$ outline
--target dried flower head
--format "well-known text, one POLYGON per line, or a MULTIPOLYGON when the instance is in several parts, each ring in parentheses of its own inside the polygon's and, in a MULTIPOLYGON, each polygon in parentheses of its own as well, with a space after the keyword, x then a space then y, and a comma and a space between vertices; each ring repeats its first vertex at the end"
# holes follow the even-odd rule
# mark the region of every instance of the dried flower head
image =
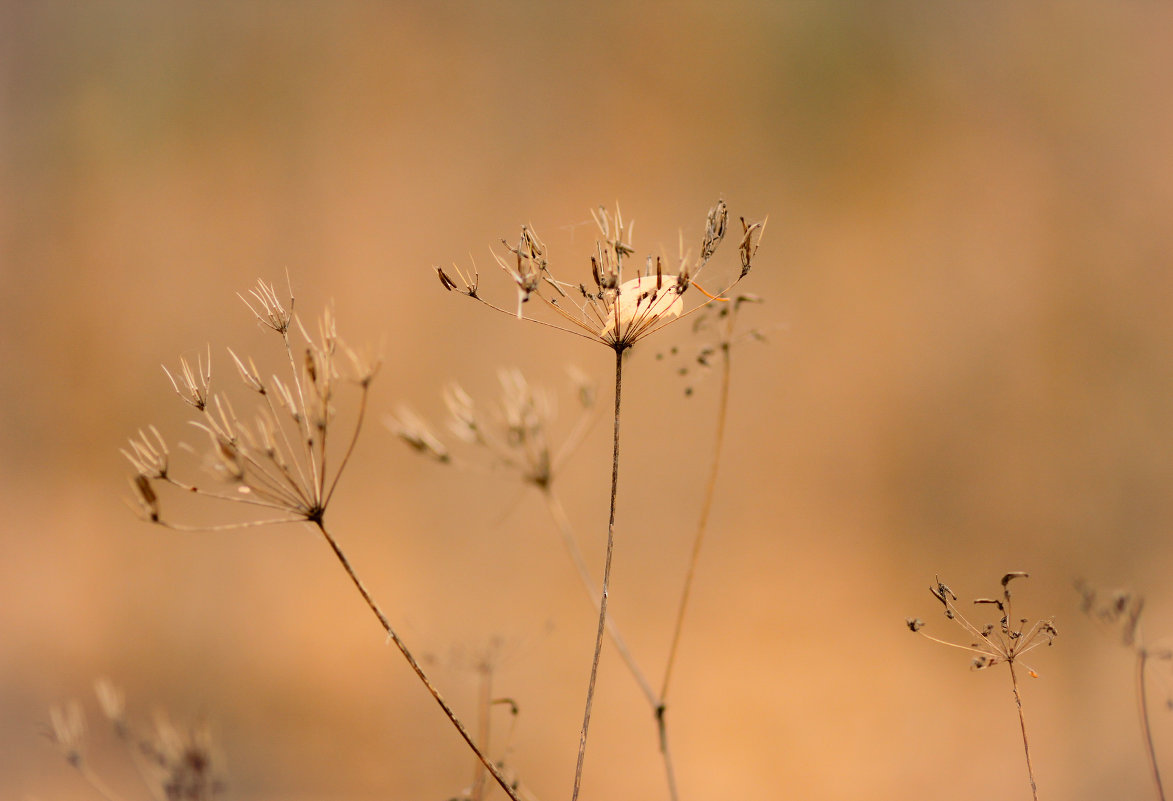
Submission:
POLYGON ((1080 596, 1080 609, 1106 628, 1115 632, 1123 646, 1130 648, 1137 647, 1141 640, 1140 626, 1145 600, 1143 596, 1127 590, 1118 590, 1105 594, 1097 590, 1081 579, 1076 582, 1075 587, 1080 596))
POLYGON ((154 426, 141 431, 122 452, 135 471, 131 479, 132 505, 144 519, 173 528, 186 528, 162 517, 158 487, 171 487, 197 496, 238 503, 282 514, 278 517, 213 527, 221 528, 322 518, 352 451, 361 427, 370 383, 378 370, 379 360, 357 353, 339 339, 332 311, 327 307, 312 336, 293 313, 294 299, 282 302, 272 285, 260 280, 248 297, 240 296, 262 327, 279 335, 289 370, 284 378, 274 374, 266 379, 254 360, 228 349, 243 386, 255 407, 251 420, 240 416, 226 394, 210 392, 211 358, 198 360, 196 370, 184 359, 177 375, 167 372, 178 395, 199 413, 191 423, 205 435, 204 465, 219 482, 215 488, 175 477, 166 441, 154 426), (340 460, 334 466, 337 410, 335 404, 336 384, 344 378, 360 386, 358 420, 342 443, 340 460))
MULTIPOLYGON (((594 383, 578 369, 568 369, 581 410, 570 435, 555 451, 550 444, 550 430, 557 415, 557 406, 553 394, 540 387, 534 387, 518 369, 502 369, 498 374, 501 390, 499 401, 484 408, 478 407, 472 398, 460 385, 453 383, 445 388, 443 398, 449 417, 447 429, 458 439, 487 453, 490 467, 518 472, 525 482, 541 488, 549 487, 556 470, 577 445, 592 420, 595 397, 594 383)), ((421 417, 406 407, 401 407, 396 416, 387 420, 388 427, 411 448, 442 463, 455 463, 451 450, 421 417)))
MULTIPOLYGON (((1032 764, 1024 712, 1019 690, 1015 666, 1021 656, 1044 644, 1051 645, 1057 633, 1051 620, 1040 620, 1028 626, 1028 619, 1014 619, 1011 602, 1010 581, 1028 576, 1023 572, 1009 572, 1001 578, 1002 598, 978 598, 973 603, 995 608, 1001 615, 996 623, 989 623, 979 628, 969 621, 956 607, 957 597, 952 590, 938 579, 930 590, 935 598, 943 605, 945 617, 961 626, 972 638, 969 644, 948 642, 925 633, 923 620, 910 618, 905 622, 911 631, 937 643, 964 650, 974 655, 971 664, 973 669, 979 670, 1001 663, 1007 664, 1018 715, 1029 781, 1033 798, 1037 800, 1037 784, 1032 764)), ((1037 671, 1025 666, 1030 676, 1038 678, 1037 671)))
MULTIPOLYGON (((206 724, 185 729, 175 725, 161 713, 152 728, 145 734, 139 732, 127 718, 124 693, 107 680, 99 679, 95 684, 96 696, 118 739, 124 743, 152 797, 169 801, 211 801, 225 789, 221 760, 206 724)), ((94 769, 84 763, 82 752, 85 736, 85 720, 79 702, 51 707, 49 737, 68 762, 100 796, 108 799, 117 797, 94 769)))
MULTIPOLYGON (((635 268, 635 277, 625 277, 626 260, 636 253, 631 243, 633 224, 625 222, 618 208, 613 214, 601 207, 592 213, 599 232, 591 262, 591 284, 561 282, 551 273, 547 247, 529 226, 523 226, 516 246, 505 242, 509 256, 494 254, 499 266, 512 280, 517 291, 516 317, 523 318, 526 304, 535 298, 558 315, 562 324, 527 318, 593 340, 622 351, 686 314, 683 295, 694 284, 704 298, 699 307, 720 299, 749 272, 765 224, 743 222, 743 234, 739 249, 742 264, 739 276, 714 296, 694 282, 727 234, 728 208, 722 200, 709 211, 698 260, 694 262, 682 248, 678 263, 668 268, 661 257, 649 257, 635 268)), ((457 270, 456 280, 437 266, 440 282, 448 291, 458 291, 504 313, 515 314, 478 296, 475 268, 471 278, 457 270)))
MULTIPOLYGON (((1001 581, 1002 593, 1001 598, 978 598, 973 604, 994 607, 1000 614, 996 623, 987 623, 980 627, 972 623, 956 606, 957 597, 952 590, 938 579, 930 589, 934 597, 943 605, 945 618, 955 622, 972 637, 968 644, 954 643, 933 637, 924 631, 924 621, 910 618, 906 623, 911 631, 941 644, 967 651, 974 655, 971 665, 974 669, 983 669, 1003 662, 1012 664, 1023 655, 1042 645, 1051 645, 1057 633, 1051 619, 1040 620, 1029 625, 1026 618, 1014 619, 1009 584, 1014 579, 1028 577, 1024 572, 1012 572, 1004 575, 1001 581)), ((1031 677, 1037 677, 1037 673, 1028 667, 1031 677)))
POLYGON ((162 368, 170 381, 176 394, 186 403, 199 411, 203 411, 206 406, 211 393, 210 387, 211 381, 211 357, 209 344, 207 348, 207 356, 197 356, 196 368, 193 370, 191 365, 186 358, 180 358, 180 367, 175 375, 166 366, 162 368))
POLYGON ((146 762, 144 777, 159 797, 172 801, 210 801, 227 787, 220 766, 221 760, 215 748, 209 727, 204 723, 190 728, 177 726, 164 714, 159 714, 155 720, 153 731, 149 737, 140 741, 138 747, 146 762))
POLYGON ((727 366, 730 354, 734 347, 746 341, 766 342, 766 338, 761 330, 754 328, 739 331, 737 323, 745 306, 764 302, 758 295, 739 294, 726 303, 714 303, 699 309, 692 322, 692 333, 697 337, 693 347, 674 345, 666 351, 657 353, 655 359, 667 361, 673 365, 674 372, 685 381, 684 394, 689 397, 694 393, 696 386, 705 379, 715 365, 727 366))

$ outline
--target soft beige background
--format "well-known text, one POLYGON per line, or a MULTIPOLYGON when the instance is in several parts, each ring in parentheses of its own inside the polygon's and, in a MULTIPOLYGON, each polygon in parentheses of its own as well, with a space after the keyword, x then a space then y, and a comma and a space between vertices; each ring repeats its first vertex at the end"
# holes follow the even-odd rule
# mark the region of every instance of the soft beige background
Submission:
MULTIPOLYGON (((469 756, 380 632, 322 543, 300 528, 183 536, 139 524, 124 505, 126 466, 116 451, 141 424, 157 423, 172 440, 191 436, 159 365, 211 346, 223 387, 233 380, 222 349, 272 354, 234 293, 289 272, 305 314, 334 299, 343 333, 356 343, 385 341, 386 364, 372 396, 376 420, 404 401, 438 415, 440 387, 454 377, 485 398, 503 364, 557 386, 569 361, 607 381, 609 352, 489 313, 440 290, 430 265, 477 259, 486 291, 513 298, 487 250, 527 221, 547 238, 563 274, 586 276, 587 208, 619 200, 643 249, 699 236, 705 210, 723 196, 735 214, 771 218, 756 270, 744 286, 769 300, 753 313, 772 341, 737 352, 726 461, 671 706, 682 799, 1029 798, 1007 676, 968 671, 965 657, 909 635, 902 620, 915 614, 952 636, 926 589, 938 573, 965 599, 994 593, 1005 570, 1031 571, 1018 596, 1024 615, 1054 615, 1062 637, 1032 662, 1044 676, 1024 687, 1040 789, 1050 799, 1152 798, 1135 717, 1130 655, 1079 615, 1071 582, 1079 576, 1148 593, 1148 632, 1173 633, 1169 572, 1173 441, 1173 149, 1173 13, 1160 3, 941 4, 937 3, 596 3, 10 2, 0 11, 0 544, 0 797, 92 798, 40 734, 51 702, 82 697, 94 728, 90 759, 129 798, 139 798, 126 760, 99 726, 89 684, 103 674, 127 688, 132 713, 210 719, 229 764, 231 799, 446 799, 472 774, 469 756)), ((473 717, 477 682, 465 665, 496 636, 507 643, 495 682, 522 706, 511 761, 539 798, 568 796, 593 622, 539 506, 503 477, 459 473, 417 460, 376 423, 367 430, 331 514, 339 539, 412 646, 435 657, 436 677, 459 709, 473 717)), ((690 342, 684 325, 635 351, 628 373, 613 608, 649 672, 659 674, 712 439, 716 382, 687 399, 656 349, 690 342)), ((604 660, 583 798, 665 799, 649 716, 617 660, 604 660)), ((603 424, 568 468, 561 485, 594 565, 601 561, 609 451, 603 424)), ((1173 780, 1173 715, 1158 713, 1154 732, 1173 780)))

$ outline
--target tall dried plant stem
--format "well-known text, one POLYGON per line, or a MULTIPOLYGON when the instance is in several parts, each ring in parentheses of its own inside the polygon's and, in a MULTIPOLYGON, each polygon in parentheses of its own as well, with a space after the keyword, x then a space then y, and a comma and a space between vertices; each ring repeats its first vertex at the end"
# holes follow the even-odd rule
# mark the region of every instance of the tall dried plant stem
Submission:
POLYGON ((1036 782, 1030 755, 1028 739, 1022 703, 1020 698, 1016 674, 1013 660, 1007 662, 1012 680, 1013 693, 1017 708, 1023 740, 1025 757, 1028 770, 1028 775, 1034 801, 1038 799, 1036 782))
POLYGON ((375 615, 384 629, 388 637, 392 641, 466 743, 493 778, 513 801, 521 801, 517 792, 499 770, 476 744, 467 729, 433 684, 405 644, 399 637, 382 611, 357 575, 340 547, 324 525, 321 519, 310 521, 315 524, 330 546, 344 569, 370 609, 375 615))
MULTIPOLYGON (((582 585, 597 612, 601 604, 601 598, 590 574, 582 553, 575 540, 573 529, 561 501, 550 486, 542 487, 542 495, 563 539, 564 546, 579 576, 582 585)), ((650 683, 639 666, 615 623, 614 618, 609 616, 606 620, 606 631, 613 645, 627 666, 645 698, 654 710, 659 706, 659 701, 650 683)))
POLYGON ((615 360, 614 420, 612 474, 608 530, 604 570, 599 603, 599 618, 594 651, 586 700, 571 801, 577 801, 580 787, 588 733, 601 650, 606 626, 606 615, 614 539, 619 458, 619 442, 622 376, 622 358, 626 347, 617 344, 614 348, 615 360))
MULTIPOLYGON (((677 801, 678 797, 674 768, 664 722, 664 706, 656 695, 650 683, 639 666, 621 634, 612 617, 606 617, 606 628, 613 645, 628 668, 656 717, 660 747, 666 770, 670 801, 677 801)), ((558 527, 568 553, 584 588, 596 610, 600 608, 601 598, 595 588, 581 551, 575 541, 572 526, 560 501, 550 486, 541 488, 548 508, 558 527)))
POLYGON ((722 360, 721 382, 713 458, 711 465, 681 597, 678 607, 672 638, 660 693, 660 704, 665 704, 677 654, 696 570, 712 507, 725 434, 728 405, 731 369, 730 356, 731 347, 727 336, 720 345, 722 360))
POLYGON ((1149 654, 1146 648, 1140 646, 1137 650, 1137 673, 1136 677, 1137 685, 1139 709, 1143 734, 1147 747, 1146 751, 1154 781, 1156 785, 1159 801, 1164 801, 1165 797, 1162 780, 1160 774, 1149 719, 1145 673, 1149 654))

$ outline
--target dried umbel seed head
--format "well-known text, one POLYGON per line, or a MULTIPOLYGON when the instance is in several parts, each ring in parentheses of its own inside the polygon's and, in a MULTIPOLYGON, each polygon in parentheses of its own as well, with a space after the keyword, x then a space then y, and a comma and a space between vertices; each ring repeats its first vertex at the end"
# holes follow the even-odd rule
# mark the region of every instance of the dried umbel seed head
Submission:
MULTIPOLYGON (((635 252, 632 242, 633 225, 624 221, 618 210, 613 214, 602 208, 592 213, 600 233, 590 260, 591 283, 559 281, 551 271, 547 248, 528 225, 523 227, 517 246, 506 245, 513 259, 496 256, 499 265, 511 278, 518 291, 516 316, 523 319, 525 304, 536 298, 559 319, 553 322, 530 317, 533 322, 569 332, 601 343, 620 352, 692 311, 714 301, 728 301, 723 296, 748 273, 760 239, 762 224, 744 222, 740 246, 741 273, 715 295, 699 286, 697 276, 715 254, 728 229, 728 208, 722 200, 709 211, 701 244, 699 260, 694 263, 682 249, 679 265, 666 270, 661 258, 648 257, 642 267, 636 267, 632 278, 628 260, 635 252), (684 308, 683 295, 695 285, 703 296, 691 311, 684 308)), ((478 296, 475 282, 461 275, 459 280, 440 268, 436 271, 445 290, 461 292, 502 313, 515 314, 478 296)))
MULTIPOLYGON (((1058 632, 1050 619, 1040 620, 1030 625, 1027 619, 1013 619, 1009 584, 1013 579, 1028 577, 1023 571, 1004 574, 1002 581, 1002 598, 983 598, 975 600, 973 604, 994 606, 1001 616, 996 624, 992 623, 979 627, 970 622, 956 607, 957 595, 938 578, 930 589, 933 596, 944 608, 945 617, 959 625, 972 639, 969 644, 952 643, 924 633, 924 623, 919 619, 907 619, 906 623, 911 631, 936 642, 974 653, 972 668, 981 669, 1003 662, 1013 663, 1025 654, 1041 645, 1051 645, 1058 632)), ((1037 676, 1036 672, 1028 667, 1031 676, 1037 676)))
MULTIPOLYGON (((460 440, 486 454, 491 468, 515 472, 527 483, 542 489, 550 488, 556 471, 579 443, 593 416, 595 383, 579 370, 570 371, 582 412, 569 435, 555 451, 551 444, 551 433, 556 415, 554 395, 541 387, 532 385, 518 369, 503 369, 498 374, 502 392, 496 404, 478 405, 460 385, 452 383, 444 390, 444 402, 449 414, 448 429, 460 440)), ((439 462, 468 466, 475 464, 457 460, 424 420, 409 409, 404 408, 386 422, 393 432, 414 450, 439 462)))
POLYGON ((668 286, 665 285, 665 277, 661 274, 644 276, 627 281, 619 287, 609 313, 599 334, 603 339, 613 345, 625 340, 637 341, 643 332, 661 323, 679 317, 683 310, 682 291, 678 288, 676 278, 668 275, 668 286))
POLYGON ((149 780, 158 796, 169 800, 184 801, 210 801, 227 787, 219 767, 220 759, 208 726, 202 725, 192 728, 179 728, 163 715, 156 717, 154 735, 139 746, 149 765, 149 780))
POLYGON ((454 264, 452 270, 457 279, 452 278, 439 266, 434 267, 442 284, 446 290, 459 292, 473 298, 477 298, 477 293, 479 281, 479 275, 474 264, 467 273, 454 264))
POLYGON ((1075 585, 1081 596, 1081 610, 1106 628, 1114 631, 1124 646, 1130 648, 1141 647, 1140 624, 1145 604, 1144 597, 1131 591, 1119 590, 1108 593, 1100 593, 1081 578, 1075 585))
POLYGON ((176 394, 186 403, 201 412, 206 406, 211 394, 210 388, 211 370, 210 345, 206 356, 198 356, 194 371, 186 358, 180 358, 180 369, 174 375, 164 364, 163 369, 171 383, 176 394))
POLYGON ((228 350, 255 409, 249 420, 240 418, 226 394, 209 392, 210 360, 198 360, 195 369, 185 360, 177 374, 167 372, 178 395, 199 413, 191 423, 207 435, 204 464, 221 483, 215 487, 176 478, 163 437, 153 427, 142 431, 123 452, 135 471, 131 481, 133 504, 143 518, 170 528, 191 529, 160 518, 159 490, 168 487, 205 498, 241 503, 270 512, 264 519, 195 528, 218 529, 297 521, 320 522, 354 447, 362 425, 370 384, 379 367, 379 359, 357 353, 339 338, 331 309, 326 308, 312 335, 292 313, 293 297, 284 305, 271 285, 261 280, 244 301, 265 329, 277 333, 289 367, 285 377, 264 378, 253 359, 228 350), (344 378, 360 386, 356 425, 340 439, 335 425, 337 389, 344 378))
POLYGON ((238 295, 257 319, 260 324, 284 336, 288 332, 293 319, 294 298, 290 287, 288 306, 282 303, 274 288, 273 284, 258 280, 257 287, 248 292, 252 300, 242 295, 238 295))

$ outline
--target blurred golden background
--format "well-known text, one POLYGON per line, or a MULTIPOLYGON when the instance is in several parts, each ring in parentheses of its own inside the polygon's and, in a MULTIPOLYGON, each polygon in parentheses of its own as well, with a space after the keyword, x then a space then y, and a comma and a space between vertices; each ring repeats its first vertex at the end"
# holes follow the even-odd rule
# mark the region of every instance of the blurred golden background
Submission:
MULTIPOLYGON (((1173 635, 1173 596, 1168 587, 1173 476, 1173 148, 1173 9, 1154 3, 947 4, 903 2, 590 3, 10 2, 0 11, 0 411, 0 797, 22 799, 95 797, 42 735, 51 703, 82 698, 90 724, 89 762, 128 798, 142 798, 125 756, 101 725, 90 685, 104 675, 126 689, 132 716, 210 720, 227 764, 230 799, 449 799, 472 777, 471 757, 382 634, 320 539, 298 525, 233 533, 178 534, 140 524, 126 506, 128 468, 117 451, 139 427, 155 423, 172 442, 193 436, 160 368, 211 348, 220 388, 237 381, 223 348, 268 358, 273 348, 234 294, 289 273, 304 316, 333 301, 344 338, 384 345, 369 425, 331 511, 331 525, 367 583, 462 715, 475 718, 476 677, 467 665, 497 637, 504 643, 494 687, 521 705, 509 762, 540 799, 569 795, 594 623, 540 504, 506 477, 456 472, 414 457, 378 421, 403 401, 438 419, 442 385, 456 378, 478 398, 493 397, 498 367, 520 366, 534 382, 562 387, 568 362, 609 383, 608 351, 491 313, 441 289, 430 266, 478 263, 484 292, 510 305, 515 295, 488 249, 530 222, 549 244, 559 276, 588 276, 589 208, 619 201, 641 253, 699 241, 706 209, 723 197, 734 214, 770 220, 747 290, 767 299, 747 313, 770 341, 736 351, 727 449, 669 712, 682 798, 1029 798, 1016 717, 1005 671, 970 672, 966 656, 909 635, 903 618, 920 615, 938 636, 955 636, 927 589, 938 573, 964 600, 996 593, 1003 572, 1026 569, 1016 610, 1055 620, 1061 637, 1030 662, 1043 676, 1022 689, 1041 794, 1070 800, 1153 797, 1136 719, 1131 656, 1079 613, 1074 579, 1145 592, 1147 636, 1173 635)), ((691 342, 683 324, 636 348, 628 365, 612 610, 648 673, 660 675, 712 444, 717 384, 710 376, 690 399, 658 350, 691 342)), ((619 661, 604 653, 583 799, 666 799, 650 716, 619 661)), ((608 426, 599 424, 567 468, 560 485, 593 566, 601 565, 609 462, 608 426)), ((1173 714, 1158 708, 1154 732, 1165 769, 1173 773, 1173 714)), ((1151 684, 1159 708, 1171 683, 1151 684)))

